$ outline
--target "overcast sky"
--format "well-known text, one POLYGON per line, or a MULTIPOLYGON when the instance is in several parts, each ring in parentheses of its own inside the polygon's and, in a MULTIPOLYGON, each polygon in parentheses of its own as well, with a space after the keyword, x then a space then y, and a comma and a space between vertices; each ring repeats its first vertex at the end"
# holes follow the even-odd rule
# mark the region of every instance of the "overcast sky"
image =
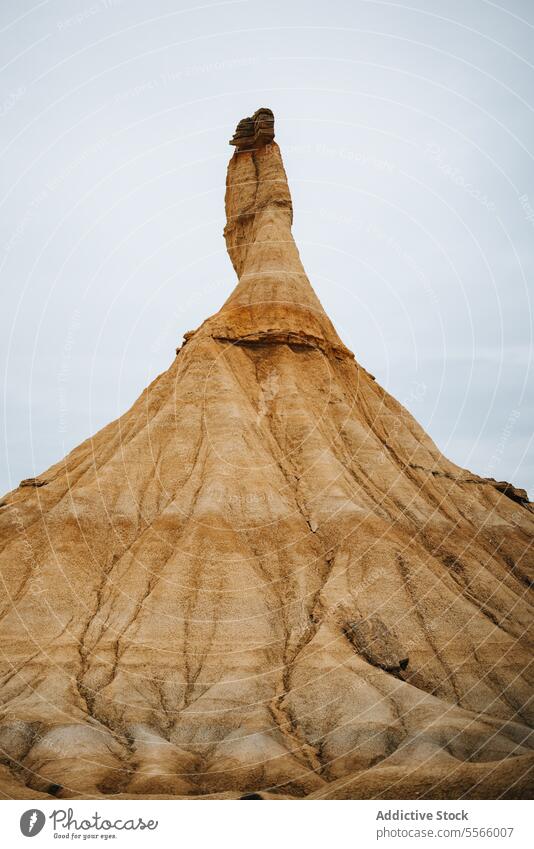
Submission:
POLYGON ((152 378, 169 366, 183 334, 218 309, 236 283, 222 237, 228 141, 238 120, 263 105, 272 108, 295 207, 294 233, 309 278, 346 344, 369 371, 416 416, 448 458, 480 474, 509 480, 534 492, 534 460, 531 448, 533 406, 531 355, 534 222, 533 114, 534 86, 534 4, 528 0, 415 0, 392 2, 373 0, 240 0, 210 3, 168 0, 4 0, 0 4, 1 77, 0 118, 1 174, 0 257, 2 280, 0 343, 4 408, 1 491, 41 472, 92 433, 126 410, 152 378))

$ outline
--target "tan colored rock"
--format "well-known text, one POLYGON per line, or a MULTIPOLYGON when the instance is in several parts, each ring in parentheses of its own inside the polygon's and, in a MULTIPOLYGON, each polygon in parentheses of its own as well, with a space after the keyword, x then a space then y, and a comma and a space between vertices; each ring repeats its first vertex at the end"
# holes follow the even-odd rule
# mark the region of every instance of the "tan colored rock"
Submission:
POLYGON ((309 284, 291 234, 292 208, 285 172, 266 109, 238 131, 227 179, 225 239, 240 282, 220 310, 187 336, 172 365, 147 388, 132 408, 45 473, 7 495, 0 513, 0 568, 4 591, 1 615, 0 793, 6 797, 81 796, 237 797, 254 792, 266 798, 524 796, 532 776, 531 580, 534 516, 523 492, 465 471, 447 460, 406 410, 380 387, 343 344, 309 284))
POLYGON ((351 616, 343 617, 342 628, 347 638, 357 652, 369 663, 393 674, 399 674, 408 667, 409 658, 393 633, 378 616, 371 615, 366 618, 359 618, 355 619, 351 616))

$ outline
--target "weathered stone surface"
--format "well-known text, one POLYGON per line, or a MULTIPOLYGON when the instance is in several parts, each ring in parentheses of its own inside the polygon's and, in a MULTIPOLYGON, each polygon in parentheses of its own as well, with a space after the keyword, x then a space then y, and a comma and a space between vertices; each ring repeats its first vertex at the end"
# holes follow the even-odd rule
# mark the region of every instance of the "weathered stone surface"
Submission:
POLYGON ((225 241, 240 282, 220 310, 187 336, 171 367, 151 383, 131 409, 46 472, 47 486, 24 486, 7 495, 0 514, 1 648, 0 794, 17 797, 136 796, 304 797, 525 795, 532 773, 531 599, 533 514, 530 506, 448 461, 405 409, 382 389, 343 344, 309 284, 291 234, 292 202, 278 146, 269 140, 253 147, 238 145, 228 168, 225 241))
POLYGON ((274 115, 270 109, 263 107, 256 111, 252 117, 246 117, 239 122, 233 137, 230 141, 230 144, 235 146, 239 150, 250 150, 272 142, 274 138, 274 115))
POLYGON ((504 494, 512 500, 520 504, 526 505, 529 504, 529 500, 528 495, 525 489, 518 488, 505 481, 497 481, 493 484, 496 489, 504 494))
POLYGON ((365 619, 359 619, 347 618, 343 624, 343 630, 347 638, 361 656, 370 663, 380 668, 393 673, 399 673, 407 668, 409 661, 407 654, 396 637, 378 616, 372 615, 365 619))

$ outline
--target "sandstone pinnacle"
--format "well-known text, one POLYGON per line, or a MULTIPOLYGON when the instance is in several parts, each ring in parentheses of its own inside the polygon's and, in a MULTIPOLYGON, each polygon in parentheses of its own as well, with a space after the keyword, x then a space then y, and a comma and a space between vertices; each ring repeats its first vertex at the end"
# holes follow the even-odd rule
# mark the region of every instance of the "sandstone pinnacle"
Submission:
POLYGON ((468 798, 529 795, 534 762, 532 738, 531 605, 533 511, 524 491, 462 469, 446 459, 413 417, 362 368, 337 334, 306 276, 291 232, 292 201, 270 110, 263 108, 237 125, 227 179, 225 240, 239 282, 219 311, 186 336, 171 366, 148 386, 132 408, 36 478, 29 478, 3 499, 0 509, 1 647, 0 793, 13 798, 185 797, 278 798, 468 798))

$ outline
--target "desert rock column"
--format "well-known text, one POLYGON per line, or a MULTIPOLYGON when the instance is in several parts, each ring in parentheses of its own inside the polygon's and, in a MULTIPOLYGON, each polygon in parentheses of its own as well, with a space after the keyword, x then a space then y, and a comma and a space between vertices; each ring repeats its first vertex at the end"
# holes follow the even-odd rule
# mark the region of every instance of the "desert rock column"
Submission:
POLYGON ((227 222, 224 233, 229 255, 239 278, 239 284, 224 305, 210 329, 213 336, 229 340, 255 340, 288 341, 336 351, 341 355, 352 356, 339 337, 310 284, 303 267, 291 231, 293 217, 292 202, 280 150, 274 139, 274 117, 270 110, 261 108, 251 117, 241 121, 231 142, 237 148, 228 166, 225 201, 227 222))

